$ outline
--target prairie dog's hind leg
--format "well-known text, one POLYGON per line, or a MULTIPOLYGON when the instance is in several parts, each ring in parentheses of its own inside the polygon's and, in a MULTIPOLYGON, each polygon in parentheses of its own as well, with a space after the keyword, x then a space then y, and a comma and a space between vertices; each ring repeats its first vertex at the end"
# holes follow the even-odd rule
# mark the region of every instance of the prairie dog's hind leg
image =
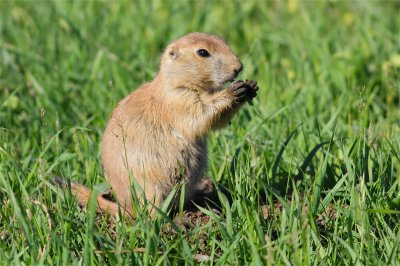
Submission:
MULTIPOLYGON (((159 208, 160 210, 166 197, 163 192, 162 189, 159 188, 157 184, 150 183, 152 184, 147 184, 148 186, 145 190, 145 196, 147 204, 147 208, 151 217, 154 217, 155 215, 158 211, 159 208)), ((143 200, 140 201, 143 203, 143 200)))
POLYGON ((205 178, 200 181, 200 182, 196 184, 195 188, 195 192, 196 194, 203 193, 212 193, 210 192, 214 191, 214 186, 212 180, 208 178, 205 178))
POLYGON ((200 182, 196 184, 192 199, 188 204, 186 208, 188 210, 196 210, 196 205, 201 207, 205 207, 209 206, 216 209, 221 210, 222 206, 218 196, 218 192, 219 191, 225 194, 229 200, 231 199, 230 195, 227 189, 222 186, 218 186, 217 190, 214 185, 212 180, 208 178, 203 178, 200 182))

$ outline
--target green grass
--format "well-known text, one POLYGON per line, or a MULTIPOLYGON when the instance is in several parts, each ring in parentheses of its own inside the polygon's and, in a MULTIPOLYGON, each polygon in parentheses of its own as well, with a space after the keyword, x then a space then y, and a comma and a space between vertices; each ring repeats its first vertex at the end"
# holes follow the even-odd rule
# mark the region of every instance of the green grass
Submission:
POLYGON ((400 17, 399 1, 309 1, 305 2, 229 1, 216 2, 179 0, 146 2, 26 1, 0 1, 0 263, 5 264, 122 264, 145 265, 196 264, 195 254, 205 254, 211 259, 204 264, 230 265, 261 264, 279 265, 362 264, 378 265, 400 264, 400 17), (210 222, 185 232, 179 230, 176 234, 163 233, 163 227, 171 222, 167 217, 148 222, 145 212, 132 224, 96 215, 93 207, 82 211, 68 193, 61 193, 49 182, 56 176, 78 181, 101 192, 107 189, 101 167, 99 155, 101 136, 110 113, 118 101, 145 81, 151 80, 158 70, 159 57, 168 42, 193 30, 223 35, 246 66, 240 77, 258 80, 260 92, 253 106, 246 105, 228 127, 209 136, 209 176, 232 191, 233 204, 225 202, 221 216, 210 214, 210 222), (266 192, 266 205, 280 207, 264 220, 259 201, 261 192, 266 192), (323 214, 326 208, 333 210, 333 218, 323 214))

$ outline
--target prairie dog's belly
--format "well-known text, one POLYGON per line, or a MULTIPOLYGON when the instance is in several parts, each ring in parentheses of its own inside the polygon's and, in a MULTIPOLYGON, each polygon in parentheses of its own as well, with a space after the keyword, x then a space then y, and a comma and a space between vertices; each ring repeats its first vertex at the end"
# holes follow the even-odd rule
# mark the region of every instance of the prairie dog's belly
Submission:
POLYGON ((146 190, 148 186, 154 187, 155 186, 164 193, 168 194, 184 178, 187 183, 186 189, 188 194, 191 194, 191 190, 198 181, 203 178, 204 173, 207 166, 207 151, 206 142, 204 139, 192 141, 186 139, 173 128, 163 129, 160 127, 149 127, 140 135, 138 131, 134 134, 126 134, 126 137, 122 137, 124 131, 140 129, 140 126, 124 128, 115 124, 110 123, 106 131, 107 131, 103 140, 103 165, 107 178, 113 187, 129 186, 130 182, 129 177, 130 172, 140 186, 146 190))
POLYGON ((138 141, 134 140, 129 144, 130 148, 128 152, 128 162, 131 168, 136 174, 144 179, 150 180, 155 183, 159 182, 164 183, 166 182, 175 185, 183 178, 189 183, 193 183, 202 178, 207 165, 206 144, 204 140, 189 142, 183 139, 174 138, 174 135, 168 134, 168 136, 164 136, 160 134, 153 135, 149 134, 147 139, 138 141))

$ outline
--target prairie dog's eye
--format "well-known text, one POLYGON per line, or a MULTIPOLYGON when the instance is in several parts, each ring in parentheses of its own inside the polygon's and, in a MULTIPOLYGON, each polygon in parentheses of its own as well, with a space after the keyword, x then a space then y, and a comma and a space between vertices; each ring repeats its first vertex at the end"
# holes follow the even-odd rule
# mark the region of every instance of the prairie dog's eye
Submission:
POLYGON ((209 57, 210 55, 210 54, 207 50, 203 49, 199 49, 197 52, 198 55, 202 57, 209 57))

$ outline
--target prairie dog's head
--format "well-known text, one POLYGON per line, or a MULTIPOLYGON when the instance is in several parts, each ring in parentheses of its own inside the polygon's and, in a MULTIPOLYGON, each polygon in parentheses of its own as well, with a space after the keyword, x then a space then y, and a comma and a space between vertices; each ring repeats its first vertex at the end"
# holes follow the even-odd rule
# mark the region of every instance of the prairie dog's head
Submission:
POLYGON ((182 37, 168 45, 162 57, 160 71, 164 77, 176 87, 186 87, 197 90, 216 90, 221 89, 226 82, 233 81, 243 68, 241 62, 222 38, 213 35, 202 33, 191 33, 182 37))

